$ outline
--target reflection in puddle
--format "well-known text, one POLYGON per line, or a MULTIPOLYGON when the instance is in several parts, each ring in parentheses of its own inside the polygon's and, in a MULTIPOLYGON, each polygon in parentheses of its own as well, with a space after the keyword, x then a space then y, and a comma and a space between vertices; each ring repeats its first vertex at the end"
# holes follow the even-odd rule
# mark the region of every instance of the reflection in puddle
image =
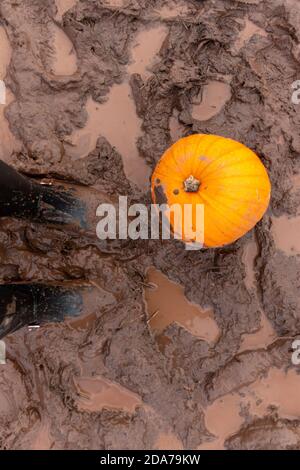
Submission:
POLYGON ((53 56, 54 54, 51 70, 52 73, 58 76, 71 76, 76 72, 77 68, 77 57, 72 43, 62 29, 53 23, 52 28, 54 36, 53 43, 53 56))
POLYGON ((211 118, 220 112, 223 107, 227 101, 231 98, 231 89, 229 84, 218 81, 211 81, 211 82, 203 86, 203 88, 198 96, 198 100, 194 101, 192 108, 192 117, 197 120, 201 121, 205 121, 211 118))
POLYGON ((256 34, 257 34, 263 37, 267 37, 267 33, 261 28, 247 18, 246 17, 244 23, 243 21, 244 27, 240 32, 234 44, 234 48, 235 52, 237 52, 256 34))
POLYGON ((154 288, 145 288, 145 297, 149 319, 149 324, 156 336, 161 335, 166 328, 174 322, 179 324, 193 335, 210 343, 215 343, 219 337, 219 329, 213 317, 213 311, 209 309, 204 310, 195 304, 189 302, 185 296, 183 287, 171 281, 159 271, 154 268, 150 268, 147 273, 147 283, 154 285, 154 288))
POLYGON ((300 239, 299 235, 300 231, 300 216, 292 217, 284 215, 278 217, 272 217, 272 223, 271 232, 273 236, 276 247, 284 252, 288 255, 300 254, 300 239))
MULTIPOLYGON (((0 159, 4 161, 9 162, 9 158, 14 151, 21 151, 21 144, 13 134, 10 130, 9 125, 4 113, 5 111, 5 107, 14 101, 14 97, 11 91, 6 87, 5 98, 5 104, 0 104, 0 159)), ((7 72, 7 68, 9 65, 11 58, 12 52, 10 44, 4 28, 0 26, 0 46, 1 44, 0 53, 0 80, 4 80, 7 72)))
POLYGON ((55 0, 56 5, 57 9, 57 13, 56 18, 57 21, 61 21, 64 14, 75 5, 78 1, 79 0, 55 0))
POLYGON ((136 407, 142 404, 141 398, 136 394, 125 388, 102 377, 98 376, 99 377, 86 377, 74 378, 76 388, 80 396, 77 402, 78 407, 82 410, 87 411, 94 412, 103 410, 105 408, 121 410, 132 414, 135 411, 136 407))

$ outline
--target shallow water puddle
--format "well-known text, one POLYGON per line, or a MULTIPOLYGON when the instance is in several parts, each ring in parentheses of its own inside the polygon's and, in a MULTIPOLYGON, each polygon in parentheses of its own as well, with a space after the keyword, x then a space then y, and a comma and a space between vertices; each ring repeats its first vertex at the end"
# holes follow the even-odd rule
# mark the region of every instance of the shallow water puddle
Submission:
POLYGON ((135 411, 136 407, 142 404, 141 398, 136 394, 125 388, 102 377, 98 376, 99 377, 84 377, 74 378, 76 388, 80 396, 77 402, 79 408, 86 411, 94 412, 103 410, 105 408, 122 410, 129 413, 133 413, 135 411))
POLYGON ((224 444, 225 440, 238 431, 244 422, 244 418, 240 414, 242 409, 247 407, 251 415, 261 417, 267 415, 271 406, 277 407, 280 417, 292 419, 300 417, 300 406, 299 397, 300 377, 295 370, 290 370, 286 373, 283 369, 271 368, 268 373, 267 377, 258 380, 242 389, 241 390, 242 395, 238 393, 232 393, 219 398, 206 408, 205 413, 205 421, 208 431, 215 435, 216 439, 208 443, 201 444, 197 449, 224 449, 224 444))
POLYGON ((214 80, 205 85, 204 85, 197 98, 194 102, 192 108, 192 117, 197 120, 201 121, 205 121, 211 118, 220 112, 223 107, 226 103, 231 97, 231 89, 229 84, 214 80))
POLYGON ((255 258, 257 257, 258 253, 258 248, 257 243, 253 240, 249 241, 244 248, 242 259, 245 267, 246 275, 244 281, 247 288, 247 289, 251 290, 255 288, 255 275, 254 266, 255 258))
MULTIPOLYGON (((3 98, 0 103, 0 159, 7 162, 11 154, 15 151, 21 151, 21 144, 18 140, 12 133, 10 129, 9 124, 5 116, 5 107, 10 104, 14 100, 14 96, 10 90, 6 86, 6 89, 2 97, 3 98)), ((12 53, 11 47, 4 27, 0 26, 0 80, 4 80, 7 72, 7 68, 10 62, 12 53)))
POLYGON ((4 27, 0 25, 0 80, 4 80, 4 79, 6 75, 7 69, 10 63, 12 52, 12 50, 4 27))
POLYGON ((85 127, 75 132, 72 137, 72 147, 68 147, 68 154, 76 158, 82 158, 88 155, 96 146, 97 140, 100 134, 105 137, 109 142, 120 153, 123 158, 124 169, 126 176, 142 189, 145 189, 149 187, 150 168, 140 156, 137 149, 136 142, 140 134, 141 120, 137 117, 134 103, 131 94, 131 90, 128 83, 112 86, 107 103, 99 104, 89 97, 86 105, 86 109, 88 113, 88 120, 85 127))
POLYGON ((57 13, 56 18, 57 21, 61 21, 64 14, 70 9, 77 3, 78 3, 78 0, 55 0, 56 5, 57 9, 57 13))
POLYGON ((299 235, 300 231, 300 216, 290 217, 286 215, 283 215, 279 217, 272 217, 272 223, 271 232, 273 236, 276 247, 284 252, 288 255, 300 254, 300 239, 299 235))
POLYGON ((132 60, 131 61, 127 68, 127 72, 130 74, 136 73, 140 74, 144 78, 148 78, 151 76, 151 72, 147 70, 147 67, 151 67, 160 50, 161 47, 167 35, 168 31, 166 27, 162 25, 158 25, 149 29, 141 31, 138 33, 134 41, 131 51, 132 60))
POLYGON ((300 381, 300 377, 295 369, 291 369, 286 373, 283 369, 274 368, 270 369, 267 377, 260 379, 249 386, 249 393, 253 393, 254 398, 250 403, 250 411, 254 414, 262 416, 267 412, 267 408, 271 405, 276 406, 281 417, 291 419, 300 418, 300 403, 299 399, 300 381))
POLYGON ((216 439, 208 443, 204 443, 198 447, 199 450, 212 449, 220 450, 224 449, 224 443, 227 438, 239 430, 244 420, 242 416, 240 416, 240 397, 236 394, 229 394, 214 401, 205 411, 205 424, 208 431, 216 436, 216 439))
POLYGON ((179 324, 193 335, 210 343, 215 343, 219 337, 220 333, 217 325, 213 317, 213 311, 210 309, 202 309, 197 305, 189 302, 185 296, 183 287, 168 279, 164 274, 152 267, 147 270, 147 284, 153 284, 153 288, 147 287, 144 293, 149 318, 148 322, 155 335, 161 335, 166 328, 174 322, 179 324))
MULTIPOLYGON (((144 160, 139 154, 136 143, 141 133, 142 120, 136 115, 136 110, 129 83, 127 82, 112 87, 105 103, 99 104, 89 97, 85 108, 88 114, 88 120, 85 127, 74 132, 66 146, 68 154, 75 159, 85 157, 95 148, 97 140, 100 135, 106 138, 109 142, 122 156, 125 174, 128 179, 132 181, 143 190, 148 190, 151 170, 144 160)), ((132 60, 127 69, 129 74, 138 72, 146 77, 148 73, 147 68, 155 58, 167 33, 167 28, 159 26, 142 32, 137 35, 132 50, 132 60)))
POLYGON ((276 339, 277 335, 270 322, 263 311, 261 313, 260 328, 256 332, 248 334, 244 334, 242 338, 242 342, 240 347, 239 352, 240 353, 247 350, 255 350, 259 349, 266 348, 276 339))
POLYGON ((244 23, 243 21, 244 27, 240 32, 234 44, 234 48, 235 52, 237 52, 256 34, 257 34, 263 37, 267 37, 267 35, 266 31, 261 28, 247 18, 245 18, 244 23))
POLYGON ((52 25, 53 35, 53 62, 51 66, 51 72, 58 76, 71 76, 76 72, 77 68, 77 57, 75 52, 74 47, 71 41, 61 28, 54 24, 52 25))

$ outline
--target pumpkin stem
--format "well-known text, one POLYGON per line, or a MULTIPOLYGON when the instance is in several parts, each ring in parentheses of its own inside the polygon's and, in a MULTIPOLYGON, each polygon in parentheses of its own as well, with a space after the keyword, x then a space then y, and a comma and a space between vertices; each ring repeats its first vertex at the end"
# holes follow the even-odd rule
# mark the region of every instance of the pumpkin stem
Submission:
POLYGON ((184 182, 184 190, 187 192, 197 192, 200 186, 200 181, 196 179, 193 175, 190 175, 184 182))

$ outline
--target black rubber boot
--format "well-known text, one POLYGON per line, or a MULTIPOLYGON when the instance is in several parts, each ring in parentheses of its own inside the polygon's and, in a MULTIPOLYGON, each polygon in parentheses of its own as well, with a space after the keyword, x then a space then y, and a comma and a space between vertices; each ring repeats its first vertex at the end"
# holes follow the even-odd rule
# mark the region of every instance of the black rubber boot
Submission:
POLYGON ((48 322, 61 322, 67 317, 77 317, 82 313, 83 305, 83 301, 82 292, 78 289, 58 287, 56 286, 48 286, 41 284, 10 284, 10 285, 0 285, 0 339, 26 325, 37 325, 48 322))
POLYGON ((43 223, 60 224, 76 224, 82 228, 86 228, 86 205, 72 194, 70 191, 54 189, 50 186, 38 184, 26 177, 22 175, 5 163, 0 160, 0 217, 5 217, 9 216, 23 219, 27 219, 43 223))

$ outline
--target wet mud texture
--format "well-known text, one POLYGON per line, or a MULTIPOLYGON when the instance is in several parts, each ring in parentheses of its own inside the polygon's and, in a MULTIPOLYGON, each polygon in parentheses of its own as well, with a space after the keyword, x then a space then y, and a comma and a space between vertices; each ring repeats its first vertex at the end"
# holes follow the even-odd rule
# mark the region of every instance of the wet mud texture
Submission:
POLYGON ((97 141, 87 155, 76 153, 76 136, 88 123, 87 101, 92 100, 99 108, 109 100, 110 90, 126 85, 136 112, 138 167, 151 172, 164 150, 177 138, 197 132, 221 134, 239 140, 257 152, 268 169, 273 187, 271 204, 267 214, 251 233, 228 247, 200 252, 186 252, 180 243, 155 241, 100 243, 91 237, 41 225, 3 219, 0 223, 1 282, 85 282, 108 294, 111 302, 73 323, 51 324, 32 330, 25 328, 6 338, 7 364, 0 367, 0 449, 156 449, 161 448, 300 449, 300 405, 293 395, 299 386, 298 369, 291 363, 291 343, 300 333, 299 273, 299 242, 287 249, 275 243, 274 220, 281 240, 297 218, 300 185, 296 185, 300 151, 300 110, 291 101, 291 84, 300 77, 300 15, 296 0, 220 0, 216 1, 106 0, 57 1, 51 0, 1 0, 0 19, 10 52, 4 81, 14 96, 0 114, 1 127, 9 123, 10 134, 2 158, 19 170, 36 179, 44 177, 76 183, 88 195, 91 188, 113 197, 128 194, 133 201, 150 201, 150 192, 141 190, 138 173, 129 179, 126 172, 126 149, 121 149, 97 127, 97 141), (187 302, 213 312, 215 334, 196 334, 170 311, 170 322, 163 320, 164 332, 151 328, 151 316, 161 314, 147 306, 147 293, 153 286, 148 278, 149 266, 183 287, 187 302), (143 73, 129 73, 133 47, 136 36, 159 26, 164 27, 161 44, 143 73), (221 95, 218 103, 211 89, 216 81, 221 95), (282 386, 288 391, 284 397, 277 393, 282 386), (211 94, 214 104, 204 104, 211 94))

